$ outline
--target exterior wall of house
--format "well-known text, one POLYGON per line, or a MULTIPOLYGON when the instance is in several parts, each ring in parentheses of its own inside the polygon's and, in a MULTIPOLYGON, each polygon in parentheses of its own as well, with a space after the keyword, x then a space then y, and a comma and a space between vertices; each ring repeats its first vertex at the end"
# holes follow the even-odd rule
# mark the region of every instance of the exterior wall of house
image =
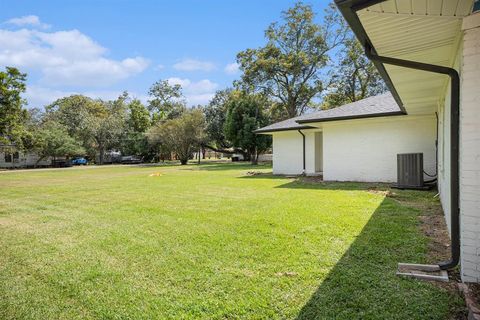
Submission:
POLYGON ((323 172, 323 132, 315 132, 314 136, 315 142, 315 171, 318 172, 323 172))
POLYGON ((34 153, 20 153, 18 159, 15 159, 11 162, 5 162, 5 153, 0 151, 0 168, 12 168, 33 167, 34 165, 41 166, 47 166, 51 165, 51 157, 43 159, 37 163, 39 156, 34 153))
MULTIPOLYGON (((451 115, 450 107, 451 99, 451 91, 450 80, 445 90, 444 97, 439 103, 437 112, 439 117, 438 138, 438 188, 443 209, 444 210, 446 223, 449 231, 451 230, 450 223, 450 214, 451 210, 450 201, 450 186, 451 180, 450 169, 451 161, 450 157, 451 143, 450 139, 451 131, 450 127, 451 123, 450 119, 451 115)), ((460 45, 453 64, 454 68, 461 73, 460 69, 462 56, 461 54, 462 50, 462 46, 460 45)))
MULTIPOLYGON (((273 173, 281 175, 299 175, 303 173, 303 136, 296 130, 290 130, 288 131, 282 131, 273 133, 273 173)), ((318 142, 318 134, 316 137, 316 130, 302 130, 305 136, 305 173, 308 175, 317 173, 316 172, 318 161, 317 159, 319 151, 315 149, 318 142)))
POLYGON ((329 122, 323 123, 323 164, 324 180, 338 181, 389 182, 395 182, 397 178, 397 153, 411 153, 422 152, 424 159, 424 170, 431 175, 435 172, 435 147, 436 121, 434 115, 429 116, 402 116, 329 122))
POLYGON ((463 25, 464 34, 463 41, 461 79, 460 136, 460 205, 461 219, 460 223, 461 237, 461 273, 463 282, 480 282, 480 108, 480 12, 464 18, 463 25))
POLYGON ((302 174, 303 168, 302 148, 303 148, 302 136, 295 130, 287 131, 275 132, 273 135, 273 174, 295 175, 302 174))

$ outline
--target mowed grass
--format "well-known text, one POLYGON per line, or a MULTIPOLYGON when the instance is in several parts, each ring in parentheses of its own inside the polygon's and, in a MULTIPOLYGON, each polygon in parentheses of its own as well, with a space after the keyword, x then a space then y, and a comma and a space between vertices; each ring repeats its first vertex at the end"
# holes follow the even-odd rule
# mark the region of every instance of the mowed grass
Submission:
MULTIPOLYGON (((146 167, 128 166, 42 171, 7 172, 0 175, 0 319, 361 319, 447 319, 462 307, 458 296, 430 283, 395 277, 397 262, 425 262, 427 243, 418 226, 419 210, 407 207, 381 193, 369 191, 365 184, 331 183, 315 184, 269 175, 247 176, 248 171, 272 172, 270 167, 235 164, 204 164, 204 165, 146 167)), ((432 193, 409 192, 402 195, 417 201, 431 201, 432 193)))

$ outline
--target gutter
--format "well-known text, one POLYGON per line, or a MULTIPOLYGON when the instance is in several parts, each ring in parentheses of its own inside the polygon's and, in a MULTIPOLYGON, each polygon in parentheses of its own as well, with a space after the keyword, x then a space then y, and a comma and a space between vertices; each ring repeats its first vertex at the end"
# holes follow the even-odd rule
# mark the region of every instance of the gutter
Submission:
POLYGON ((348 120, 361 119, 369 118, 384 117, 396 116, 401 115, 405 115, 407 114, 404 109, 400 109, 402 110, 391 112, 385 112, 373 114, 356 115, 350 116, 345 116, 326 118, 316 118, 299 120, 295 121, 300 124, 309 123, 327 122, 332 121, 348 120))
POLYGON ((303 140, 303 168, 302 175, 305 175, 306 173, 306 153, 305 149, 306 139, 305 135, 299 128, 298 131, 302 136, 303 140))
POLYGON ((450 168, 451 173, 450 182, 450 190, 451 210, 450 214, 451 236, 451 260, 446 262, 442 262, 438 264, 441 270, 445 270, 453 268, 458 265, 460 258, 460 235, 459 218, 460 214, 459 203, 459 118, 460 96, 460 80, 458 72, 452 68, 406 60, 380 56, 373 53, 370 44, 365 43, 365 51, 368 58, 374 61, 378 61, 382 63, 418 70, 441 74, 449 76, 451 81, 451 99, 450 103, 451 119, 450 118, 451 130, 450 136, 451 144, 450 157, 451 155, 450 168))
POLYGON ((258 129, 254 131, 253 132, 257 134, 266 134, 275 132, 288 131, 304 129, 317 129, 316 127, 310 126, 298 126, 296 127, 290 128, 286 128, 268 129, 258 129))
POLYGON ((373 46, 357 15, 357 11, 379 3, 385 0, 335 0, 336 4, 354 32, 359 41, 364 45, 366 56, 373 62, 391 90, 392 94, 403 110, 403 105, 399 96, 390 78, 385 69, 384 64, 388 64, 411 69, 441 74, 449 76, 451 81, 450 118, 450 124, 451 128, 450 133, 451 146, 450 155, 450 197, 451 202, 450 206, 451 232, 451 260, 438 263, 438 269, 443 270, 451 269, 459 265, 460 255, 460 226, 459 222, 460 218, 459 197, 459 133, 460 81, 458 72, 452 68, 389 57, 379 56, 373 46))

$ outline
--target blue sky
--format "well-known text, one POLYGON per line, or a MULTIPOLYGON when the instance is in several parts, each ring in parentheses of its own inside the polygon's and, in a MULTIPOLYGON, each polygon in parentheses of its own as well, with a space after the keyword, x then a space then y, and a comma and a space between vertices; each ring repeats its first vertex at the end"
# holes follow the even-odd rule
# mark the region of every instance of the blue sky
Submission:
MULTIPOLYGON (((91 0, 75 1, 14 1, 0 0, 0 67, 15 66, 28 74, 28 89, 25 96, 31 107, 41 107, 64 95, 79 93, 106 99, 113 99, 124 90, 145 101, 150 85, 160 79, 168 79, 172 82, 182 84, 189 105, 207 103, 215 91, 229 86, 239 75, 235 62, 235 56, 239 51, 265 44, 264 31, 271 22, 279 20, 282 11, 293 5, 295 1, 281 0, 214 0, 138 1, 115 0, 95 1, 91 0)), ((313 5, 318 21, 327 1, 305 2, 313 5)))

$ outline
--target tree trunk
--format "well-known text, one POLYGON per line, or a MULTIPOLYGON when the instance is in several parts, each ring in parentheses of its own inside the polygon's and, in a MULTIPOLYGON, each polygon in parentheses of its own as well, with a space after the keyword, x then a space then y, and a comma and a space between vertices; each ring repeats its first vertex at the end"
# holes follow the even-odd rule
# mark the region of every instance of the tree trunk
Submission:
POLYGON ((103 165, 104 159, 104 151, 103 147, 100 147, 99 150, 100 151, 99 156, 99 164, 102 165, 103 165))
POLYGON ((202 154, 202 159, 204 159, 205 161, 206 155, 206 148, 202 146, 201 148, 202 154))
POLYGON ((258 156, 257 152, 253 152, 250 156, 251 160, 251 164, 254 165, 258 165, 258 156))

